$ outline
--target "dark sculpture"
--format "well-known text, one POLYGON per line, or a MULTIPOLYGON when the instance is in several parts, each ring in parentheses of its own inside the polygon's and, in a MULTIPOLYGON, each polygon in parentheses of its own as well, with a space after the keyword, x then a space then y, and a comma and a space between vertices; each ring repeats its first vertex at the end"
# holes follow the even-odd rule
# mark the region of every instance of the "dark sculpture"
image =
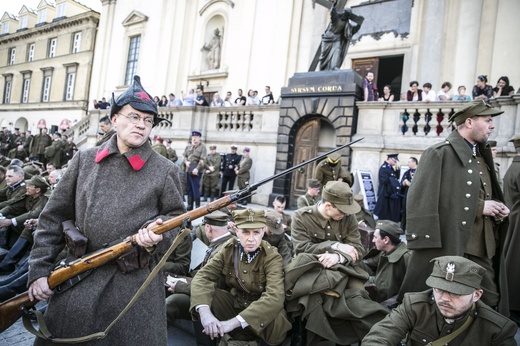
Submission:
POLYGON ((336 70, 340 69, 346 55, 353 35, 358 32, 364 19, 362 16, 355 15, 349 7, 345 7, 344 11, 339 13, 336 9, 338 0, 335 0, 330 11, 331 21, 322 36, 321 53, 319 60, 320 64, 320 70, 336 70), (351 24, 351 21, 355 23, 355 26, 351 24))

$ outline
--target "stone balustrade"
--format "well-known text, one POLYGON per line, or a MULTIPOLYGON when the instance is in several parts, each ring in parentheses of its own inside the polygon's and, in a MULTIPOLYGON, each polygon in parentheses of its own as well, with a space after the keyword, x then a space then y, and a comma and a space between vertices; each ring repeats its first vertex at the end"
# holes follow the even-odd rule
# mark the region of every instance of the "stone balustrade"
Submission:
MULTIPOLYGON (((172 123, 163 122, 153 129, 151 136, 158 136, 171 139, 180 158, 193 130, 202 131, 205 145, 216 144, 218 152, 227 153, 231 144, 236 144, 240 153, 245 146, 250 147, 253 166, 251 173, 251 181, 258 181, 272 175, 275 171, 277 153, 280 146, 277 141, 279 129, 280 109, 279 105, 248 107, 171 107, 159 109, 159 115, 172 123)), ((378 168, 386 157, 386 153, 400 152, 401 164, 405 166, 409 156, 420 157, 423 150, 447 137, 453 129, 448 120, 450 115, 457 111, 465 102, 446 102, 357 102, 358 115, 355 139, 365 137, 362 141, 353 145, 351 166, 353 170, 358 169, 371 172, 376 184, 378 168)), ((497 160, 504 168, 500 174, 504 174, 514 155, 514 147, 507 141, 515 134, 520 133, 520 94, 512 97, 503 97, 490 101, 494 106, 503 109, 505 113, 494 119, 495 129, 491 139, 497 140, 499 155, 497 160)), ((89 111, 87 116, 77 123, 68 131, 80 147, 90 147, 95 144, 99 118, 108 114, 109 110, 93 110, 89 111)), ((272 191, 272 182, 259 189, 257 194, 252 198, 254 202, 267 205, 269 196, 272 191)))

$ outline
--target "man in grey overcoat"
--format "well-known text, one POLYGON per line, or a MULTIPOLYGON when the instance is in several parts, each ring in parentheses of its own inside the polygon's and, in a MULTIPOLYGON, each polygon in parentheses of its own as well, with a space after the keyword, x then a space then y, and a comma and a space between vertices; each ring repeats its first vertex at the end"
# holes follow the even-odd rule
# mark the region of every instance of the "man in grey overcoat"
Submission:
MULTIPOLYGON (((31 299, 43 300, 49 298, 49 304, 44 318, 49 330, 55 338, 76 338, 105 330, 134 296, 159 260, 158 254, 166 251, 174 235, 171 231, 160 235, 153 233, 148 228, 185 212, 177 166, 151 149, 148 138, 153 126, 164 120, 158 117, 157 106, 141 85, 139 76, 135 76, 133 85, 111 103, 111 120, 118 133, 99 147, 80 151, 74 156, 41 215, 34 236, 35 243, 31 252, 29 278, 29 295, 31 299), (110 262, 94 270, 75 285, 60 293, 54 292, 49 288, 47 277, 54 267, 54 261, 65 245, 62 222, 72 220, 83 235, 88 238, 87 254, 101 249, 108 243, 137 233, 136 239, 139 259, 143 259, 148 256, 148 263, 140 262, 135 270, 123 274, 114 262, 110 262)), ((163 274, 158 274, 128 312, 115 324, 105 338, 86 342, 90 345, 167 345, 167 331, 163 274)), ((51 345, 52 341, 36 338, 35 345, 51 345)))

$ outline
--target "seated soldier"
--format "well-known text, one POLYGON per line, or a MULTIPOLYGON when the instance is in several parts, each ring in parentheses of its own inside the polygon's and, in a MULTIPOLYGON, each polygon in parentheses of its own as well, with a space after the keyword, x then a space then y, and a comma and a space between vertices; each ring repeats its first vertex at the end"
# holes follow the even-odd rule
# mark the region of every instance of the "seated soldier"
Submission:
POLYGON ((284 309, 284 288, 282 258, 274 247, 262 240, 266 227, 264 210, 247 209, 233 212, 238 240, 234 238, 228 241, 215 256, 202 268, 192 280, 190 309, 195 320, 196 332, 200 337, 204 334, 212 340, 219 337, 229 339, 253 341, 259 338, 269 344, 279 344, 284 340, 287 332, 291 327, 284 309), (225 282, 225 289, 216 288, 214 283, 223 278, 225 282))
POLYGON ((362 346, 398 345, 408 334, 408 345, 459 345, 463 346, 486 345, 516 345, 515 336, 518 327, 513 322, 480 301, 483 294, 481 287, 481 282, 486 269, 468 259, 457 256, 445 256, 433 259, 434 265, 432 273, 425 283, 432 288, 423 292, 405 294, 402 303, 385 318, 374 326, 362 341, 362 346))
POLYGON ((173 276, 178 275, 183 276, 187 275, 190 267, 191 254, 192 246, 192 239, 188 236, 182 241, 176 249, 172 252, 163 266, 163 270, 165 273, 169 273, 173 276))
POLYGON ((363 261, 367 270, 371 276, 371 281, 375 283, 375 297, 371 297, 378 302, 383 302, 392 299, 383 305, 387 307, 393 307, 397 304, 396 297, 399 291, 409 263, 410 253, 405 243, 401 242, 399 236, 404 233, 397 223, 387 220, 378 220, 376 226, 373 239, 376 249, 372 249, 365 257, 363 261))
POLYGON ((356 214, 356 218, 358 222, 358 225, 362 227, 367 227, 371 229, 375 229, 376 224, 375 220, 373 216, 373 213, 365 209, 364 204, 364 199, 363 195, 359 194, 354 196, 354 200, 360 205, 361 210, 357 213, 356 214))
POLYGON ((279 213, 273 210, 267 210, 265 215, 267 228, 265 233, 263 239, 273 246, 275 246, 282 257, 283 263, 283 268, 287 267, 290 263, 293 257, 292 247, 291 245, 285 236, 283 225, 283 216, 279 213))
POLYGON ((22 199, 3 208, 0 211, 6 218, 0 220, 0 227, 6 227, 10 233, 9 238, 9 242, 12 246, 6 256, 0 263, 0 276, 12 272, 16 263, 29 251, 33 244, 33 240, 32 229, 25 228, 25 222, 30 219, 34 219, 38 218, 48 200, 44 195, 47 190, 48 186, 47 182, 40 176, 33 176, 31 180, 27 181, 26 194, 22 199))
POLYGON ((299 209, 305 207, 309 207, 315 205, 319 201, 320 197, 320 190, 321 186, 320 182, 316 179, 308 179, 307 184, 307 190, 306 194, 298 197, 297 202, 297 208, 299 209))
MULTIPOLYGON (((191 315, 189 310, 190 304, 190 295, 191 281, 184 278, 173 278, 167 283, 168 289, 172 294, 166 298, 166 311, 168 324, 173 324, 176 319, 180 319, 191 320, 191 315)), ((206 215, 203 220, 202 225, 205 234, 205 238, 208 239, 208 248, 201 266, 203 266, 220 250, 221 246, 229 240, 232 236, 227 227, 227 215, 218 211, 206 215)), ((193 270, 188 274, 193 278, 198 270, 193 270)))
POLYGON ((279 212, 282 216, 282 226, 286 234, 290 235, 291 233, 291 227, 292 219, 290 214, 284 213, 284 211, 286 207, 286 201, 285 197, 280 195, 281 196, 276 196, 272 203, 274 211, 279 212))
POLYGON ((285 279, 287 310, 296 320, 293 332, 293 341, 298 344, 307 340, 307 344, 316 344, 324 340, 339 344, 349 344, 357 342, 362 339, 374 324, 384 318, 388 312, 384 307, 370 299, 363 286, 370 275, 358 265, 365 251, 361 243, 358 225, 355 215, 360 209, 359 205, 355 202, 349 185, 338 181, 329 181, 323 189, 321 202, 311 208, 304 208, 293 212, 292 241, 296 256, 286 270, 285 279), (302 324, 306 321, 305 331, 302 324))
POLYGON ((8 186, 4 190, 0 191, 0 200, 2 201, 0 204, 0 208, 3 208, 8 205, 19 200, 25 196, 26 191, 24 177, 24 172, 22 168, 17 166, 8 166, 5 179, 8 186))

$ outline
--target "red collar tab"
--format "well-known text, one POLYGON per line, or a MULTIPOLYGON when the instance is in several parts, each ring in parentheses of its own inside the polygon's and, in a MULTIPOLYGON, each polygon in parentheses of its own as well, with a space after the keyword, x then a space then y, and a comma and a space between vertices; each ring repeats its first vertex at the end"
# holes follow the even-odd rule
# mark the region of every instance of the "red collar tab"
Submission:
POLYGON ((135 171, 137 171, 141 169, 144 165, 146 161, 142 159, 139 155, 140 154, 137 154, 127 158, 130 164, 135 171))
POLYGON ((102 160, 109 155, 109 151, 108 147, 100 150, 99 149, 96 155, 95 162, 98 163, 102 160))

